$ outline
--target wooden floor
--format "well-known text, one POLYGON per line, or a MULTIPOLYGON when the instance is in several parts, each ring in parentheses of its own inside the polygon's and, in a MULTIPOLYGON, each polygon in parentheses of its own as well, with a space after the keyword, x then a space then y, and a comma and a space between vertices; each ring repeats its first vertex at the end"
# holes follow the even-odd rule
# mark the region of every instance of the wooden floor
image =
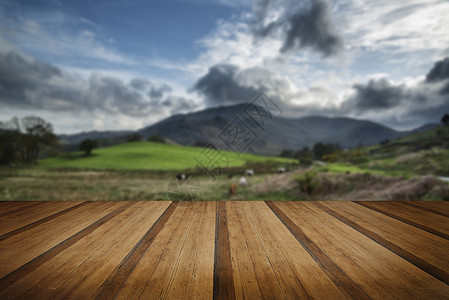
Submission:
POLYGON ((132 299, 136 298, 153 299, 244 299, 297 299, 306 298, 329 299, 449 299, 449 202, 326 202, 317 202, 0 202, 0 299, 132 299))

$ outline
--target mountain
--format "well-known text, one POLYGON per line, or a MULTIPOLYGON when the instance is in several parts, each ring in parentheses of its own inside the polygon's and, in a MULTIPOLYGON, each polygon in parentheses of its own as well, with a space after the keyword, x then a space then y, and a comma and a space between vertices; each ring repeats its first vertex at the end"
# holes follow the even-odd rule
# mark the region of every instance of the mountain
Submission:
MULTIPOLYGON (((280 117, 264 118, 265 125, 262 129, 249 117, 244 112, 246 104, 211 108, 196 112, 171 116, 155 124, 136 131, 145 138, 154 134, 165 138, 182 145, 203 145, 211 141, 219 148, 228 149, 227 145, 219 137, 223 130, 238 116, 258 138, 249 146, 246 152, 267 155, 277 155, 284 149, 299 149, 306 146, 311 147, 317 142, 332 143, 338 143, 341 147, 348 148, 363 145, 376 144, 383 140, 392 140, 405 135, 433 128, 439 124, 429 124, 410 131, 397 131, 388 127, 371 121, 354 119, 345 117, 338 117, 332 118, 320 116, 311 116, 299 118, 286 118, 280 117)), ((111 138, 125 135, 131 132, 121 131, 123 132, 96 132, 84 133, 73 136, 63 136, 67 140, 78 142, 86 137, 95 138, 111 138)))
POLYGON ((316 142, 338 143, 343 147, 355 147, 359 145, 365 145, 376 144, 383 140, 392 140, 405 135, 430 129, 435 127, 439 124, 428 124, 417 129, 409 131, 398 131, 383 125, 370 121, 341 117, 332 118, 320 116, 313 116, 298 118, 289 118, 275 117, 266 120, 265 131, 261 130, 244 112, 246 104, 213 108, 193 113, 175 115, 151 126, 138 130, 139 134, 146 136, 156 134, 184 145, 194 145, 199 142, 204 144, 212 140, 217 146, 226 148, 223 142, 218 138, 222 130, 238 115, 259 138, 248 148, 248 152, 262 154, 278 154, 283 149, 298 149, 307 146, 312 147, 316 142))
POLYGON ((125 136, 130 133, 132 133, 132 131, 90 131, 88 132, 83 132, 75 134, 62 134, 58 135, 58 136, 60 140, 71 144, 75 144, 79 143, 83 140, 88 138, 91 139, 108 139, 117 138, 125 136))

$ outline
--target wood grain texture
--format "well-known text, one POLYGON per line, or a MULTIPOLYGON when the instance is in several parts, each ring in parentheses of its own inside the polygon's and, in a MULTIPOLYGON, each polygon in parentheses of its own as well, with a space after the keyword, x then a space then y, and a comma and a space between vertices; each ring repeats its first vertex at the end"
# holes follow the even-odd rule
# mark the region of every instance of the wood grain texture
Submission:
POLYGON ((171 202, 144 201, 140 202, 0 202, 0 220, 7 226, 0 241, 0 299, 278 299, 348 299, 449 299, 449 293, 449 240, 444 238, 449 228, 447 215, 449 206, 445 203, 429 202, 388 202, 366 203, 370 208, 352 202, 340 201, 296 202, 171 202))
POLYGON ((127 208, 135 203, 125 203, 120 205, 121 206, 104 216, 85 228, 56 245, 13 271, 9 273, 0 279, 0 291, 4 289, 30 272, 34 270, 41 265, 59 253, 77 242, 92 232, 115 216, 120 213, 127 208))
POLYGON ((449 201, 409 201, 410 204, 419 207, 429 210, 436 211, 443 215, 448 217, 449 215, 449 201))
POLYGON ((233 275, 229 237, 228 222, 226 206, 226 202, 222 201, 217 202, 216 212, 215 239, 214 264, 213 299, 230 299, 235 298, 235 292, 233 275))
POLYGON ((365 292, 332 260, 328 256, 317 244, 306 235, 302 229, 295 224, 295 222, 290 219, 278 205, 273 202, 267 202, 267 204, 270 208, 279 218, 303 247, 304 247, 309 254, 326 272, 331 279, 347 297, 359 299, 369 299, 365 292))
POLYGON ((356 201, 355 203, 371 209, 408 224, 443 238, 449 240, 449 226, 446 226, 449 224, 445 218, 441 216, 430 216, 424 212, 412 212, 409 211, 413 209, 406 207, 400 203, 394 203, 388 202, 379 204, 379 202, 369 202, 365 201, 361 202, 356 201), (431 223, 430 222, 434 223, 432 227, 425 225, 426 224, 431 223), (434 220, 432 219, 443 219, 441 220, 434 220))
MULTIPOLYGON (((47 216, 48 212, 44 210, 44 215, 38 213, 38 218, 34 213, 32 217, 28 216, 25 216, 25 221, 17 222, 17 218, 13 224, 18 227, 17 223, 18 224, 24 223, 28 224, 18 228, 1 235, 0 236, 0 241, 4 240, 13 236, 31 229, 43 224, 63 215, 64 214, 88 204, 90 202, 85 202, 77 204, 75 203, 62 203, 67 205, 61 207, 54 205, 57 212, 47 216), (31 222, 35 219, 39 219, 33 222, 31 222)), ((1 227, 4 231, 12 229, 0 223, 0 229, 1 227)), ((7 219, 6 222, 7 222, 11 219, 7 219)))
MULTIPOLYGON (((446 284, 449 284, 449 273, 444 269, 440 267, 440 264, 433 264, 426 259, 422 257, 423 255, 429 257, 435 255, 431 252, 427 253, 424 251, 420 251, 419 256, 410 251, 399 242, 395 241, 397 238, 386 238, 373 231, 371 226, 362 226, 354 215, 352 220, 331 207, 335 207, 338 205, 331 203, 324 204, 320 203, 315 203, 315 205, 330 215, 358 231, 374 241, 422 270, 427 273, 446 284)), ((419 240, 421 233, 415 229, 414 235, 410 235, 405 239, 414 239, 419 240)), ((443 253, 443 259, 447 259, 447 255, 443 253)), ((443 264, 447 266, 447 263, 443 264)), ((403 277, 406 274, 402 274, 403 277)), ((360 214, 359 210, 358 214, 360 214)))
POLYGON ((165 224, 168 220, 178 204, 177 202, 172 202, 170 205, 139 241, 123 260, 109 276, 96 293, 95 298, 100 299, 112 299, 118 292, 135 267, 165 224))

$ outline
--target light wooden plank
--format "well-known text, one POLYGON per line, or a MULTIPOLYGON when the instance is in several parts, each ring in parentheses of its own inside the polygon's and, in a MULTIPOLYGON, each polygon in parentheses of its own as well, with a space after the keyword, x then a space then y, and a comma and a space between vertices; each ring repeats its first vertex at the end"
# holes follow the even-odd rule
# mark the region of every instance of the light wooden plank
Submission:
POLYGON ((320 202, 324 205, 332 209, 338 213, 386 240, 396 245, 422 260, 448 273, 449 273, 449 261, 447 257, 449 246, 449 242, 446 240, 427 232, 421 230, 397 220, 391 218, 382 214, 356 204, 348 202, 343 203, 330 201, 328 202, 320 202))
POLYGON ((122 204, 120 203, 92 203, 78 210, 73 211, 59 218, 46 223, 8 239, 0 242, 0 278, 35 258, 49 249, 55 246, 63 241, 107 214, 122 204))
POLYGON ((209 299, 212 297, 213 285, 213 271, 215 232, 214 228, 215 224, 215 203, 201 202, 194 202, 195 210, 191 226, 183 247, 181 251, 174 270, 169 277, 169 284, 165 293, 162 298, 165 299, 181 299, 186 297, 192 299, 209 299), (204 247, 206 251, 199 254, 199 247, 204 247), (204 269, 199 268, 204 265, 204 269), (194 289, 190 289, 193 285, 194 289))
POLYGON ((158 294, 157 298, 161 296, 168 285, 167 279, 173 268, 185 239, 190 224, 191 224, 194 211, 193 207, 186 202, 181 202, 176 208, 169 219, 140 260, 135 268, 115 297, 118 299, 127 299, 143 297, 144 292, 149 294, 153 293, 158 294))
POLYGON ((287 299, 323 298, 340 299, 346 298, 345 296, 331 280, 323 270, 292 235, 285 226, 264 202, 258 202, 254 201, 245 203, 247 213, 253 221, 254 228, 262 244, 278 280, 287 299))
MULTIPOLYGON (((448 286, 391 251, 334 217, 333 220, 325 216, 326 212, 320 208, 324 204, 320 203, 297 203, 304 212, 301 218, 311 214, 321 221, 315 226, 316 233, 312 233, 312 228, 307 229, 316 242, 326 243, 326 251, 334 260, 338 261, 342 268, 371 296, 373 292, 371 289, 377 286, 382 287, 394 297, 405 298, 413 297, 420 298, 442 298, 449 290, 448 286), (320 241, 324 237, 327 241, 320 241), (337 243, 335 239, 341 239, 337 243), (356 274, 362 272, 367 274, 356 274), (334 240, 330 239, 333 235, 334 240)), ((358 214, 361 219, 366 218, 359 210, 358 214)), ((386 297, 377 293, 376 297, 386 297)), ((346 202, 345 206, 352 204, 346 202)), ((296 213, 300 212, 295 208, 296 213)))

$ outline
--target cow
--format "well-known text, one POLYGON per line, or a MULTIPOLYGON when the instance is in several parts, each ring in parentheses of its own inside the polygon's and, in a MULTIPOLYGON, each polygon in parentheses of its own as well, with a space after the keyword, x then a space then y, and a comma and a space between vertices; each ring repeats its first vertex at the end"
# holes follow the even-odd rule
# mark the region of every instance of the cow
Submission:
POLYGON ((229 192, 229 197, 235 196, 237 193, 237 185, 234 183, 230 185, 229 192))

